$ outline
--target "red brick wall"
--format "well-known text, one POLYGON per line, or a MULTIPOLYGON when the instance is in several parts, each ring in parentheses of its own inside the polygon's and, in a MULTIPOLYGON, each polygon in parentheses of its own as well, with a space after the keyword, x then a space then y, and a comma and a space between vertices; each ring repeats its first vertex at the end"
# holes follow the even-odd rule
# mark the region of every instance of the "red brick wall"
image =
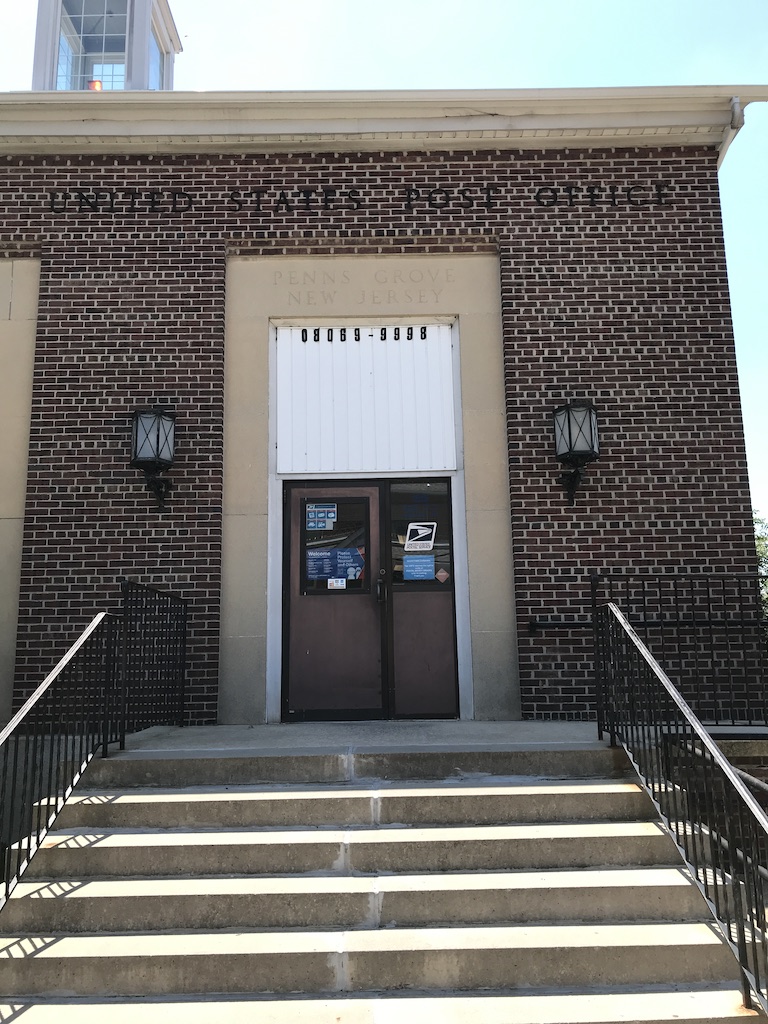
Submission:
POLYGON ((588 572, 599 567, 745 571, 755 565, 714 156, 706 150, 608 150, 585 152, 295 155, 291 156, 8 158, 3 174, 0 252, 29 247, 43 257, 18 642, 18 691, 28 693, 98 607, 115 600, 121 575, 173 589, 192 599, 191 688, 193 721, 210 721, 215 716, 221 547, 224 275, 226 252, 303 253, 496 251, 500 252, 512 512, 524 711, 527 715, 587 717, 592 706, 588 630, 547 629, 529 636, 530 617, 584 617, 588 606, 588 572), (178 441, 173 493, 165 513, 157 512, 139 474, 128 467, 131 411, 160 402, 177 408, 178 441), (551 453, 551 410, 567 397, 590 397, 599 410, 602 454, 570 508, 556 479, 560 469, 551 453))

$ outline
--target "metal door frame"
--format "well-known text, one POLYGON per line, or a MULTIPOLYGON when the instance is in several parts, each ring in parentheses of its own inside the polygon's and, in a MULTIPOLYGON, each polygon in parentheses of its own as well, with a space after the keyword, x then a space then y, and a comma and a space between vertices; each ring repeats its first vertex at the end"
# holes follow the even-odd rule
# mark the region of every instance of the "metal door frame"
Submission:
POLYGON ((407 475, 398 474, 390 477, 332 478, 285 479, 281 481, 283 520, 281 667, 280 701, 282 722, 310 720, 390 720, 445 719, 454 720, 454 716, 431 714, 396 715, 394 644, 394 615, 391 611, 392 589, 391 514, 391 484, 417 480, 448 483, 452 569, 453 618, 451 635, 456 676, 458 717, 461 717, 461 680, 458 637, 458 595, 456 579, 456 539, 453 502, 454 481, 451 474, 407 475), (381 567, 386 570, 388 598, 381 609, 380 629, 382 679, 382 704, 380 713, 349 710, 290 715, 288 663, 291 604, 290 586, 292 533, 290 516, 291 494, 295 489, 314 489, 319 491, 376 488, 378 493, 379 548, 381 567))

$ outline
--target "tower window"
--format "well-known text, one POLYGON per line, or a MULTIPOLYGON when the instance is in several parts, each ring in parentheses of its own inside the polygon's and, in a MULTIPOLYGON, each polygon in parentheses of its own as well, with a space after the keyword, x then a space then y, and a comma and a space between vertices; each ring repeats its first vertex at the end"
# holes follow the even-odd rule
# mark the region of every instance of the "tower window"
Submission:
POLYGON ((128 0, 62 0, 56 89, 87 89, 89 81, 99 80, 105 90, 124 89, 127 45, 127 28, 128 0))

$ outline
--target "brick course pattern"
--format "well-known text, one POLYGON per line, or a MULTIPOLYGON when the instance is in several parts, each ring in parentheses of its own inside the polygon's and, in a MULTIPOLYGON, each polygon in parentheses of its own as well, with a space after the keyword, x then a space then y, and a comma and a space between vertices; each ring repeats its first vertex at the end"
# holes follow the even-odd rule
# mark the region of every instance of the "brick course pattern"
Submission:
POLYGON ((755 556, 717 186, 716 154, 706 149, 254 155, 248 156, 8 157, 3 172, 0 254, 36 253, 42 260, 18 642, 18 694, 28 694, 98 608, 115 604, 123 575, 176 591, 191 600, 190 721, 213 722, 216 710, 221 555, 225 261, 229 252, 267 255, 498 252, 500 260, 510 478, 523 709, 528 718, 589 718, 593 713, 588 607, 590 570, 642 569, 651 572, 755 571, 755 556), (177 461, 168 511, 157 512, 139 474, 128 467, 131 412, 158 402, 178 409, 177 461), (551 410, 568 397, 590 397, 599 410, 602 450, 570 508, 557 479, 560 469, 552 453, 551 410), (551 628, 551 621, 580 623, 573 628, 551 628), (530 632, 532 618, 550 624, 530 632))

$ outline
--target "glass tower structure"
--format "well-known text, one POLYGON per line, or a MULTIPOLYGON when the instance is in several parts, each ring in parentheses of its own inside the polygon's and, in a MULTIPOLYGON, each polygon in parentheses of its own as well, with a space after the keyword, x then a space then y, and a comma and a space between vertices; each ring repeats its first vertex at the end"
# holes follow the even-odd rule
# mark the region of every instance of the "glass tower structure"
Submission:
POLYGON ((182 50, 180 41, 167 0, 39 0, 33 89, 45 91, 67 91, 166 90, 172 88, 174 55, 182 50))

